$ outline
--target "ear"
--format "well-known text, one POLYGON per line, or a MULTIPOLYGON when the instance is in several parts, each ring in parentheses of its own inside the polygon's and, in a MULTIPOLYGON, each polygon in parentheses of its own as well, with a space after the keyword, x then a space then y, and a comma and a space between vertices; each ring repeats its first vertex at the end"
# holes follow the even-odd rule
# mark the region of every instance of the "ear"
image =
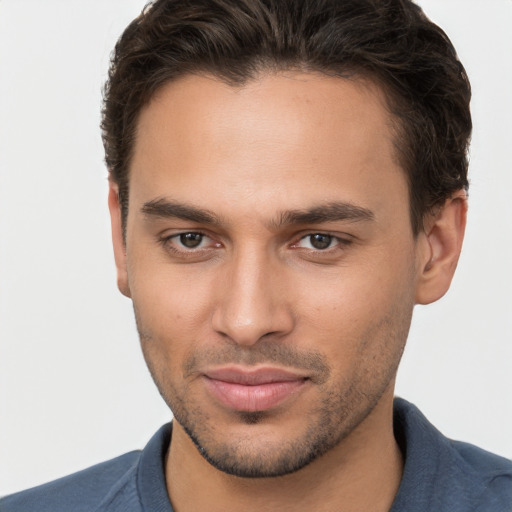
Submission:
POLYGON ((456 268, 462 245, 466 223, 467 211, 467 197, 465 191, 460 191, 445 202, 437 211, 426 218, 424 231, 417 236, 422 237, 419 273, 416 294, 416 304, 429 304, 441 298, 448 290, 456 268))
POLYGON ((117 184, 109 180, 109 187, 108 204, 110 213, 111 221, 112 236, 114 255, 117 272, 117 284, 121 293, 127 297, 131 297, 128 279, 127 265, 126 248, 123 232, 121 209, 119 201, 119 196, 117 184))

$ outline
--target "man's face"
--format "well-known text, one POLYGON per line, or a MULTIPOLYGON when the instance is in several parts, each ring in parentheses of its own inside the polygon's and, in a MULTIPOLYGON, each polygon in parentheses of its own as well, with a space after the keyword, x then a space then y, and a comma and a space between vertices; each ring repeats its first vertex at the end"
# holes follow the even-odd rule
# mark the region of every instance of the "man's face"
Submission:
POLYGON ((158 388, 175 415, 176 429, 183 428, 215 467, 240 476, 268 476, 293 472, 332 448, 352 432, 362 427, 382 403, 391 404, 394 378, 409 327, 416 291, 419 262, 424 255, 411 232, 407 181, 396 160, 390 118, 379 89, 371 84, 313 74, 265 75, 236 89, 210 77, 188 76, 162 88, 141 114, 131 169, 126 242, 126 273, 120 273, 120 288, 133 299, 144 354, 158 388))

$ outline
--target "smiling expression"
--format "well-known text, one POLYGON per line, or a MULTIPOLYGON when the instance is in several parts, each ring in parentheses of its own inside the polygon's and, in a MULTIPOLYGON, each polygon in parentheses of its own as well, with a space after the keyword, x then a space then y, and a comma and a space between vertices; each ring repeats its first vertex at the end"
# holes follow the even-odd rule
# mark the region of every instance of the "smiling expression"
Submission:
POLYGON ((390 118, 380 89, 370 83, 309 74, 263 75, 241 87, 233 87, 209 76, 186 76, 163 87, 141 113, 130 173, 130 190, 125 252, 117 234, 117 255, 120 289, 132 298, 144 355, 158 388, 178 421, 208 461, 223 471, 242 476, 269 476, 294 472, 339 444, 383 404, 390 408, 394 379, 410 324, 425 247, 412 235, 407 180, 397 161, 390 118))

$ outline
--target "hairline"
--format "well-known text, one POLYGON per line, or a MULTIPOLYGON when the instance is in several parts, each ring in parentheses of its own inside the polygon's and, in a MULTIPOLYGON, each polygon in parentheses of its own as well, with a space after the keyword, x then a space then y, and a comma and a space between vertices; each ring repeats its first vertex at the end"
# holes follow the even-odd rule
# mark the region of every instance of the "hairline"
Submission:
MULTIPOLYGON (((247 74, 241 79, 236 80, 229 76, 229 69, 211 69, 207 66, 197 65, 163 81, 149 93, 140 106, 133 123, 134 127, 134 137, 131 145, 130 152, 127 156, 123 176, 125 184, 125 189, 122 193, 127 193, 128 197, 120 199, 122 230, 125 241, 128 215, 130 188, 131 166, 137 141, 141 114, 154 101, 164 88, 170 84, 192 76, 204 77, 220 81, 232 88, 241 88, 266 76, 275 76, 301 73, 348 80, 352 80, 361 86, 378 92, 381 103, 388 113, 390 136, 390 140, 394 148, 392 155, 396 164, 404 175, 407 185, 409 209, 409 217, 412 234, 416 238, 423 226, 423 220, 431 210, 424 211, 420 222, 415 214, 412 193, 412 181, 406 154, 409 141, 405 133, 406 129, 405 121, 399 115, 400 104, 404 101, 397 92, 376 73, 358 67, 342 66, 341 70, 325 69, 305 63, 268 62, 262 59, 252 72, 247 74)), ((114 178, 113 173, 109 170, 110 179, 119 186, 120 182, 114 178)))

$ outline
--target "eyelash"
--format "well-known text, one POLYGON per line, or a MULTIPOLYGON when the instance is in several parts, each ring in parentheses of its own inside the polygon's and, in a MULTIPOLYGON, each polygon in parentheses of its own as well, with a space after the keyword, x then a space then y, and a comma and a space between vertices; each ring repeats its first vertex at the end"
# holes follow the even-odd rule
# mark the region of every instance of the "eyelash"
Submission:
MULTIPOLYGON (((200 231, 185 231, 171 235, 159 238, 159 241, 164 248, 172 253, 182 257, 191 257, 196 256, 212 248, 216 249, 222 247, 222 243, 214 242, 210 236, 200 231), (178 249, 177 244, 183 244, 182 236, 195 235, 202 238, 199 243, 200 247, 194 247, 187 248, 182 245, 178 249), (213 242, 213 247, 201 247, 205 239, 209 239, 213 242), (173 241, 178 240, 178 242, 173 241)), ((343 238, 339 236, 326 232, 309 232, 299 238, 289 246, 291 249, 303 251, 316 256, 326 255, 341 251, 345 248, 352 244, 353 240, 348 237, 343 238), (316 237, 325 237, 329 239, 329 246, 323 249, 302 247, 299 245, 302 241, 316 237), (332 241, 336 243, 331 247, 332 241)))
POLYGON ((347 238, 343 238, 329 233, 319 232, 309 233, 301 237, 297 242, 292 245, 292 248, 310 250, 308 251, 323 253, 338 249, 343 246, 348 246, 352 241, 347 238), (321 237, 328 239, 328 246, 323 248, 314 247, 310 248, 299 247, 299 244, 304 241, 309 239, 309 244, 313 246, 312 241, 313 237, 319 237, 316 241, 321 241, 321 237), (332 247, 331 242, 336 242, 332 247))
MULTIPOLYGON (((161 237, 159 240, 166 250, 169 250, 175 254, 184 255, 190 254, 191 255, 207 250, 207 248, 200 247, 196 248, 192 247, 190 248, 182 247, 181 249, 177 248, 175 244, 173 244, 173 240, 180 240, 180 238, 189 235, 196 235, 201 237, 200 245, 202 245, 205 238, 212 239, 208 235, 199 231, 186 231, 167 236, 161 237)), ((216 248, 222 245, 219 243, 215 243, 216 248)))

